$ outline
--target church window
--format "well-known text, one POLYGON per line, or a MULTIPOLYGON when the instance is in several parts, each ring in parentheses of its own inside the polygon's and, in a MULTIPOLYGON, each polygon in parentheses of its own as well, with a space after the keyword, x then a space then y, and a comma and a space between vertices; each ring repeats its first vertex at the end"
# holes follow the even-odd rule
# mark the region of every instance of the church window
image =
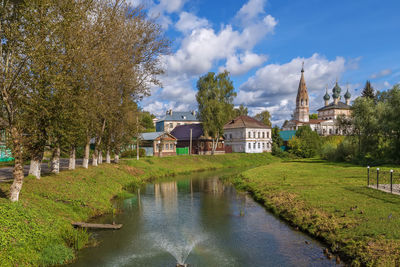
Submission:
POLYGON ((262 143, 263 150, 265 147, 265 143, 262 143))
POLYGON ((265 132, 262 132, 262 138, 265 138, 265 132))
POLYGON ((248 143, 248 148, 251 149, 251 143, 248 143))
POLYGON ((305 103, 307 106, 307 102, 308 102, 306 98, 305 103))
POLYGON ((260 143, 258 143, 258 147, 260 150, 260 143))
POLYGON ((270 138, 270 135, 268 131, 267 134, 267 138, 270 138))
POLYGON ((304 100, 302 98, 301 100, 301 106, 303 106, 303 104, 304 100))
POLYGON ((253 132, 253 138, 256 138, 256 132, 253 132))
POLYGON ((256 143, 253 144, 253 149, 257 148, 256 147, 256 143))
POLYGON ((258 138, 260 138, 260 132, 258 132, 258 138))
POLYGON ((249 130, 248 134, 248 138, 251 138, 251 132, 249 130))

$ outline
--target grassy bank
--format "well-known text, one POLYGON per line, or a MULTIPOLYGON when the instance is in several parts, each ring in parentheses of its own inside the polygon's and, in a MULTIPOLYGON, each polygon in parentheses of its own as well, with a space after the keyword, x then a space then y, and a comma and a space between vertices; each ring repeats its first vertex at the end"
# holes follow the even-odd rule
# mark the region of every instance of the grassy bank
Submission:
POLYGON ((252 193, 257 200, 263 203, 269 209, 295 226, 326 242, 330 247, 331 251, 340 255, 354 265, 400 266, 400 196, 386 193, 372 189, 366 187, 366 168, 345 164, 337 164, 316 160, 305 160, 303 161, 277 162, 246 171, 232 181, 237 186, 252 193))
POLYGON ((0 183, 0 266, 53 265, 72 261, 75 257, 75 250, 79 249, 88 244, 89 236, 85 231, 74 230, 71 225, 71 221, 85 221, 92 217, 113 211, 111 199, 115 196, 123 193, 126 188, 132 185, 139 185, 151 179, 156 178, 195 171, 232 167, 259 166, 275 160, 268 154, 229 154, 214 156, 186 156, 162 158, 144 158, 139 161, 133 160, 124 160, 118 165, 103 164, 98 167, 93 167, 62 172, 58 175, 48 175, 39 180, 29 177, 25 179, 19 203, 10 203, 7 197, 10 183, 0 183))

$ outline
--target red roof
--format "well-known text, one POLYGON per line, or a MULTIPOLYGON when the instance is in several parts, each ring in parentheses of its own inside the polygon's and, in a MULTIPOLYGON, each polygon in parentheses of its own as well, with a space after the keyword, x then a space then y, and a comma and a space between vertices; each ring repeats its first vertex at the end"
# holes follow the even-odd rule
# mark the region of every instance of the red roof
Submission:
POLYGON ((263 123, 253 118, 248 116, 242 115, 232 120, 226 124, 224 125, 224 129, 244 128, 257 128, 270 129, 271 127, 266 125, 263 123))

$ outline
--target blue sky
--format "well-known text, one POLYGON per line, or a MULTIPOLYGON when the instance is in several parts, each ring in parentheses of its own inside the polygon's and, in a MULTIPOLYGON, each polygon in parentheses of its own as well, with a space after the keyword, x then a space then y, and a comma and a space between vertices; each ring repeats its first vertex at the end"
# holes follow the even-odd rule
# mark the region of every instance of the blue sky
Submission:
POLYGON ((141 102, 142 108, 160 116, 169 108, 182 111, 196 109, 197 105, 195 99, 196 89, 195 85, 198 78, 210 71, 217 72, 224 69, 229 69, 238 96, 235 100, 235 105, 243 104, 248 107, 251 115, 266 109, 270 111, 273 123, 279 125, 292 114, 300 75, 301 63, 305 61, 305 77, 310 96, 311 112, 323 105, 322 97, 327 87, 330 92, 337 78, 344 94, 348 86, 353 99, 358 96, 367 79, 371 81, 376 90, 385 90, 400 82, 400 14, 400 0, 357 0, 347 1, 305 0, 301 1, 287 0, 214 1, 202 0, 164 0, 160 1, 144 0, 129 0, 132 5, 142 4, 147 10, 150 17, 157 17, 171 43, 171 54, 164 56, 161 60, 166 72, 160 79, 163 84, 163 88, 152 87, 152 95, 141 102))

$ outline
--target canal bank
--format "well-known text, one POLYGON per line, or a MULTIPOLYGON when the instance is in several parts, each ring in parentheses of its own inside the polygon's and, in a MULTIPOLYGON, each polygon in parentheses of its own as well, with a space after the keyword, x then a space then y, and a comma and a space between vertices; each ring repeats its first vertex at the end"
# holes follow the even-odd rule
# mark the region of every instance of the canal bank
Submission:
POLYGON ((237 188, 250 192, 254 198, 272 212, 295 227, 322 241, 330 247, 330 251, 355 266, 400 266, 400 200, 398 196, 372 189, 366 186, 366 172, 365 168, 348 164, 335 163, 318 160, 294 160, 296 161, 274 162, 269 165, 250 169, 231 179, 237 188))
POLYGON ((39 180, 32 177, 25 178, 19 203, 11 203, 7 198, 10 183, 0 183, 0 264, 6 266, 55 265, 75 260, 75 251, 82 249, 90 242, 89 235, 86 231, 72 229, 72 221, 86 221, 93 217, 114 212, 111 200, 116 196, 123 196, 127 194, 125 189, 140 186, 144 183, 153 179, 187 173, 215 169, 238 167, 253 167, 262 165, 279 160, 268 154, 228 154, 215 156, 186 156, 163 158, 144 158, 139 161, 133 160, 127 160, 118 165, 103 164, 97 167, 62 172, 58 175, 48 175, 39 180))

